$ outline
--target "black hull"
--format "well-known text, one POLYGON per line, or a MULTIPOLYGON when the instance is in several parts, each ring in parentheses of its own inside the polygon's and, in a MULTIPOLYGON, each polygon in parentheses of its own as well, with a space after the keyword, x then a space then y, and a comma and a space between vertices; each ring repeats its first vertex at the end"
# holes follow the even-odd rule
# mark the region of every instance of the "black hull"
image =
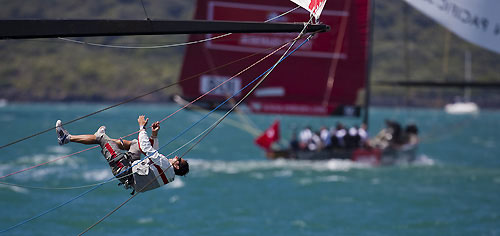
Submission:
POLYGON ((411 146, 413 147, 399 148, 398 149, 392 148, 387 148, 383 150, 374 148, 367 149, 363 148, 351 149, 352 150, 338 149, 332 149, 316 151, 295 150, 297 151, 289 150, 277 150, 269 151, 265 154, 269 160, 280 159, 305 160, 317 161, 334 159, 343 160, 351 160, 357 162, 375 165, 391 165, 399 163, 410 163, 416 159, 416 154, 417 146, 411 146))

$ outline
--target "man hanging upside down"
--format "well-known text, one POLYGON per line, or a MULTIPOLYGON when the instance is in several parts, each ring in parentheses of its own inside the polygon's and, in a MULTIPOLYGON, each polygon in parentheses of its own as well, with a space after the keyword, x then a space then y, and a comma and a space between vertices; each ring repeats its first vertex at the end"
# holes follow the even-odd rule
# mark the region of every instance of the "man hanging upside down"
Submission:
POLYGON ((90 145, 95 144, 99 144, 102 152, 110 167, 114 176, 119 179, 126 189, 131 188, 138 192, 143 192, 154 189, 174 181, 175 175, 184 176, 189 172, 189 165, 187 161, 176 156, 170 160, 157 151, 158 147, 157 135, 160 128, 159 122, 153 123, 151 139, 148 136, 145 127, 149 119, 141 115, 137 120, 140 128, 138 138, 130 141, 121 139, 112 139, 105 134, 106 126, 101 126, 95 134, 71 135, 67 130, 63 128, 60 119, 56 123, 56 130, 59 146, 72 142, 90 145), (141 160, 141 154, 145 154, 146 158, 141 160), (128 152, 122 152, 119 150, 125 150, 128 152))

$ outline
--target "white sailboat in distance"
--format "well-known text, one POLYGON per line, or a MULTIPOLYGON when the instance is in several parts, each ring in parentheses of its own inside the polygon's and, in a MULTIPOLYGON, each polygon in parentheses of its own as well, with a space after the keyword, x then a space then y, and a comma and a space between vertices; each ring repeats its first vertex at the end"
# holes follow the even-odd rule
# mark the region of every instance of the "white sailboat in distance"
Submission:
MULTIPOLYGON (((456 98, 454 103, 449 104, 445 105, 445 111, 449 114, 475 114, 479 112, 479 108, 478 105, 470 100, 471 94, 470 88, 466 87, 464 90, 464 96, 461 100, 459 96, 456 98)), ((465 80, 469 83, 472 77, 471 68, 471 53, 467 50, 465 53, 464 68, 465 80)))

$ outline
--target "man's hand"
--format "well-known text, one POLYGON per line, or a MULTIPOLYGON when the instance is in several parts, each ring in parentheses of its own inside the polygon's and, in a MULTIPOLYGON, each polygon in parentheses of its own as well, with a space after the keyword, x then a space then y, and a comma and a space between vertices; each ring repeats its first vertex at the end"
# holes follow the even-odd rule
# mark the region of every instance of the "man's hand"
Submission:
POLYGON ((153 123, 152 126, 152 131, 154 132, 158 132, 160 129, 160 125, 159 121, 157 121, 153 123))
POLYGON ((152 126, 152 136, 150 137, 155 138, 156 138, 158 134, 159 128, 160 130, 160 125, 159 121, 157 121, 153 123, 152 126))
POLYGON ((145 126, 148 122, 149 118, 146 118, 146 120, 144 115, 140 115, 142 116, 139 116, 138 120, 137 120, 139 125, 141 128, 145 128, 145 126))

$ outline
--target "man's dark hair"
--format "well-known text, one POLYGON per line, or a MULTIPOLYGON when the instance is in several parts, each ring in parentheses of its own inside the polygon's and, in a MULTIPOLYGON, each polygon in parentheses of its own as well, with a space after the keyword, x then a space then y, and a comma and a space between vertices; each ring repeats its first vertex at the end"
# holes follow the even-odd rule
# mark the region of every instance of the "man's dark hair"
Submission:
POLYGON ((186 160, 182 159, 183 160, 184 160, 179 163, 179 168, 177 169, 174 168, 174 171, 176 175, 182 176, 186 175, 189 171, 189 165, 187 161, 186 160))

